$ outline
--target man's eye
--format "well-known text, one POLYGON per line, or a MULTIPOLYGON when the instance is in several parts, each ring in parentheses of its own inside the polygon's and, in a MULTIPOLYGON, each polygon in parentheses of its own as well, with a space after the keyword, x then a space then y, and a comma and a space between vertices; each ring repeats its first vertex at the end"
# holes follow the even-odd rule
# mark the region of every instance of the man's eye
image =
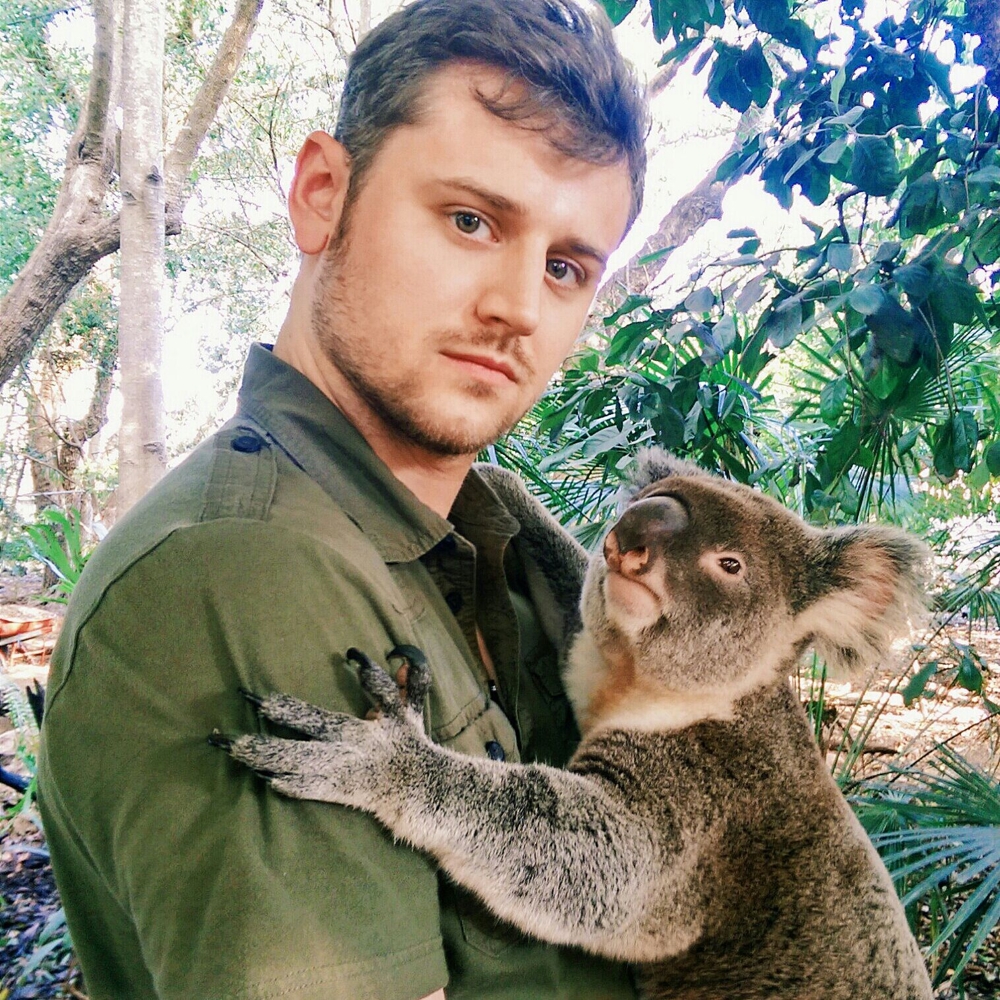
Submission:
POLYGON ((475 234, 482 226, 482 220, 478 215, 468 212, 458 212, 453 215, 456 226, 460 232, 469 235, 475 234))
POLYGON ((569 262, 559 259, 550 259, 547 263, 546 272, 559 282, 565 282, 568 278, 572 282, 581 283, 583 278, 569 262))

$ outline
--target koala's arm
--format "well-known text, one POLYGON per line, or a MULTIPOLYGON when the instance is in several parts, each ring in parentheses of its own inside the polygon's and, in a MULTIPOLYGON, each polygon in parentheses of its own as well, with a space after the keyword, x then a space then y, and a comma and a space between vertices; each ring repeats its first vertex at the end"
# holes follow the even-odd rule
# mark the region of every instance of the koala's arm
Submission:
POLYGON ((622 952, 641 924, 655 878, 656 842, 650 830, 602 783, 590 777, 542 765, 511 764, 462 755, 436 745, 425 736, 417 710, 400 702, 395 682, 370 663, 375 672, 362 670, 362 682, 380 705, 383 715, 372 722, 326 711, 281 694, 255 700, 263 717, 309 735, 311 740, 286 740, 254 735, 220 740, 234 757, 266 777, 275 789, 286 795, 347 805, 371 813, 399 838, 432 855, 455 881, 472 890, 499 916, 525 932, 556 944, 572 944, 618 959, 639 958, 622 952))

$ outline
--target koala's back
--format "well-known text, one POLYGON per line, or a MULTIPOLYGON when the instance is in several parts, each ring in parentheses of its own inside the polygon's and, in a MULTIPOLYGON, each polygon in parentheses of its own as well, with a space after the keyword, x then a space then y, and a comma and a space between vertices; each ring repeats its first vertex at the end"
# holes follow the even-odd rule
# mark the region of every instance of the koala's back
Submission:
POLYGON ((886 870, 830 776, 811 736, 805 716, 785 681, 744 698, 733 721, 705 721, 674 732, 603 731, 586 740, 570 767, 609 784, 659 835, 663 857, 670 858, 656 902, 647 908, 646 936, 658 937, 665 958, 640 967, 643 996, 664 1000, 768 1000, 775 996, 822 1000, 928 1000, 932 994, 925 968, 886 870))

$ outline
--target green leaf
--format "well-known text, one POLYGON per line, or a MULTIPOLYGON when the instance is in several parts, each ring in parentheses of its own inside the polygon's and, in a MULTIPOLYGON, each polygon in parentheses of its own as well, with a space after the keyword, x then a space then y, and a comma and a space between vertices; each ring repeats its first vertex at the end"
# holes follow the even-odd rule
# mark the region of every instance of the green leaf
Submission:
POLYGON ((827 444, 825 451, 826 462, 831 476, 831 481, 842 476, 850 466, 854 464, 859 452, 860 444, 860 429, 856 423, 848 423, 843 426, 827 444))
POLYGON ((967 472, 971 469, 974 453, 979 437, 978 425, 973 415, 966 411, 961 411, 952 418, 953 429, 952 434, 954 443, 953 450, 954 461, 957 468, 967 472))
POLYGON ((616 365, 630 360, 645 339, 651 332, 651 323, 647 321, 629 323, 617 331, 611 341, 605 359, 605 363, 610 366, 616 365))
POLYGON ((959 265, 942 262, 933 278, 928 298, 936 316, 946 321, 966 325, 972 322, 975 316, 978 298, 975 288, 970 284, 967 272, 959 265))
POLYGON ((842 90, 846 82, 846 66, 841 66, 831 83, 830 94, 830 100, 834 107, 838 107, 842 90))
POLYGON ((900 371, 894 366, 884 363, 880 363, 874 375, 868 379, 867 384, 868 388, 875 397, 881 400, 887 400, 900 383, 900 371))
POLYGON ((744 82, 740 73, 739 63, 743 53, 739 48, 717 41, 715 45, 716 57, 709 74, 706 86, 706 94, 717 107, 727 104, 741 113, 748 111, 754 96, 744 82))
POLYGON ((828 245, 826 253, 828 263, 835 269, 841 271, 850 271, 854 262, 854 255, 853 248, 850 244, 835 242, 828 245))
POLYGON ((876 344, 886 355, 903 364, 909 363, 913 357, 915 344, 915 324, 911 315, 893 298, 886 296, 884 302, 876 312, 866 317, 866 323, 873 334, 876 344))
POLYGON ((745 0, 744 7, 747 13, 758 29, 768 34, 780 36, 787 28, 790 17, 787 0, 745 0))
POLYGON ((773 85, 773 77, 769 66, 764 56, 760 41, 755 39, 739 58, 738 65, 740 76, 752 95, 754 103, 761 107, 765 106, 769 101, 773 85))
POLYGON ((944 479, 951 479, 959 469, 968 472, 971 468, 974 451, 978 438, 978 426, 973 415, 961 410, 938 428, 934 437, 934 470, 944 479))
POLYGON ((983 682, 983 675, 980 669, 968 654, 964 654, 961 659, 956 676, 956 684, 971 692, 976 693, 982 692, 983 682))
POLYGON ((967 179, 970 184, 1000 184, 1000 167, 993 165, 989 165, 984 167, 969 174, 967 179))
POLYGON ((863 316, 872 315, 882 308, 887 299, 885 292, 880 286, 872 284, 861 284, 851 291, 849 298, 850 306, 863 316))
POLYGON ((789 346, 802 329, 803 323, 803 310, 802 301, 796 297, 787 299, 771 310, 770 314, 765 324, 766 333, 769 340, 776 348, 782 349, 789 346))
POLYGON ((713 326, 712 333, 716 342, 723 353, 728 353, 733 347, 737 338, 737 332, 734 318, 730 315, 725 315, 713 326))
POLYGON ((903 689, 902 694, 904 705, 908 708, 923 694, 929 681, 938 669, 938 661, 931 661, 918 670, 903 689))
POLYGON ((919 428, 912 428, 911 430, 901 435, 897 441, 897 454, 901 457, 911 451, 917 441, 919 434, 919 428))
POLYGON ((1000 441, 995 441, 986 448, 985 455, 985 461, 991 475, 994 476, 1000 476, 1000 441))
POLYGON ((664 260, 677 247, 673 246, 669 246, 649 253, 638 258, 635 263, 640 266, 644 266, 648 264, 664 260))
POLYGON ((893 261, 898 255, 901 249, 901 242, 892 240, 883 243, 879 246, 874 256, 874 261, 878 263, 893 261))
POLYGON ((611 326, 625 315, 633 311, 641 306, 645 306, 651 303, 650 297, 642 295, 630 294, 621 305, 609 316, 603 320, 604 326, 611 326))
POLYGON ((860 105, 848 109, 847 112, 825 120, 825 125, 844 125, 850 127, 855 125, 861 118, 865 114, 866 108, 860 105))
POLYGON ((923 301, 930 292, 931 278, 930 271, 922 265, 914 263, 895 268, 892 273, 892 278, 910 297, 912 301, 923 301))
POLYGON ((848 383, 846 378, 840 378, 826 384, 820 394, 820 416, 829 426, 836 426, 844 409, 848 394, 848 383))
POLYGON ((887 197, 894 192, 900 181, 900 176, 893 145, 890 140, 871 136, 859 136, 855 142, 849 178, 851 182, 867 194, 878 197, 887 197))
POLYGON ((605 10, 613 24, 617 25, 620 24, 636 5, 637 0, 601 0, 601 4, 605 10))
POLYGON ((848 147, 848 136, 842 136, 836 139, 821 151, 818 157, 819 161, 825 164, 830 165, 838 163, 848 147))
POLYGON ((715 302, 715 297, 710 288, 703 286, 690 293, 684 300, 684 306, 687 311, 691 313, 704 313, 711 309, 715 302))
POLYGON ((900 235, 905 238, 924 233, 944 219, 939 200, 939 186, 933 176, 923 175, 908 183, 900 200, 899 217, 900 235))
POLYGON ((964 481, 966 486, 971 490, 978 491, 986 487, 990 480, 990 473, 984 460, 975 464, 972 469, 965 477, 964 481))

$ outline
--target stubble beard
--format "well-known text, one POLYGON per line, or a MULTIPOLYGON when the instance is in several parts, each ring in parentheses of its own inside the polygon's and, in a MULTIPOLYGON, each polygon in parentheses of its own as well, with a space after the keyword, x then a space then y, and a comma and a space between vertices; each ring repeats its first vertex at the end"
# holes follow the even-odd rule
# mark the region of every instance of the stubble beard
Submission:
MULTIPOLYGON (((334 366, 368 409, 401 438, 436 456, 449 457, 474 455, 498 439, 515 425, 535 401, 531 400, 525 408, 499 414, 484 426, 482 420, 464 422, 431 412, 433 387, 421 395, 408 377, 394 377, 381 369, 378 357, 359 336, 344 336, 343 330, 359 330, 351 307, 343 293, 344 284, 352 279, 348 248, 347 227, 343 226, 335 241, 324 253, 312 311, 313 332, 327 361, 334 366)), ((481 330, 443 337, 444 342, 457 349, 486 348, 510 358, 520 378, 531 378, 533 371, 517 335, 503 335, 481 330)), ((470 378, 464 389, 471 400, 489 401, 498 394, 493 386, 470 378)))

